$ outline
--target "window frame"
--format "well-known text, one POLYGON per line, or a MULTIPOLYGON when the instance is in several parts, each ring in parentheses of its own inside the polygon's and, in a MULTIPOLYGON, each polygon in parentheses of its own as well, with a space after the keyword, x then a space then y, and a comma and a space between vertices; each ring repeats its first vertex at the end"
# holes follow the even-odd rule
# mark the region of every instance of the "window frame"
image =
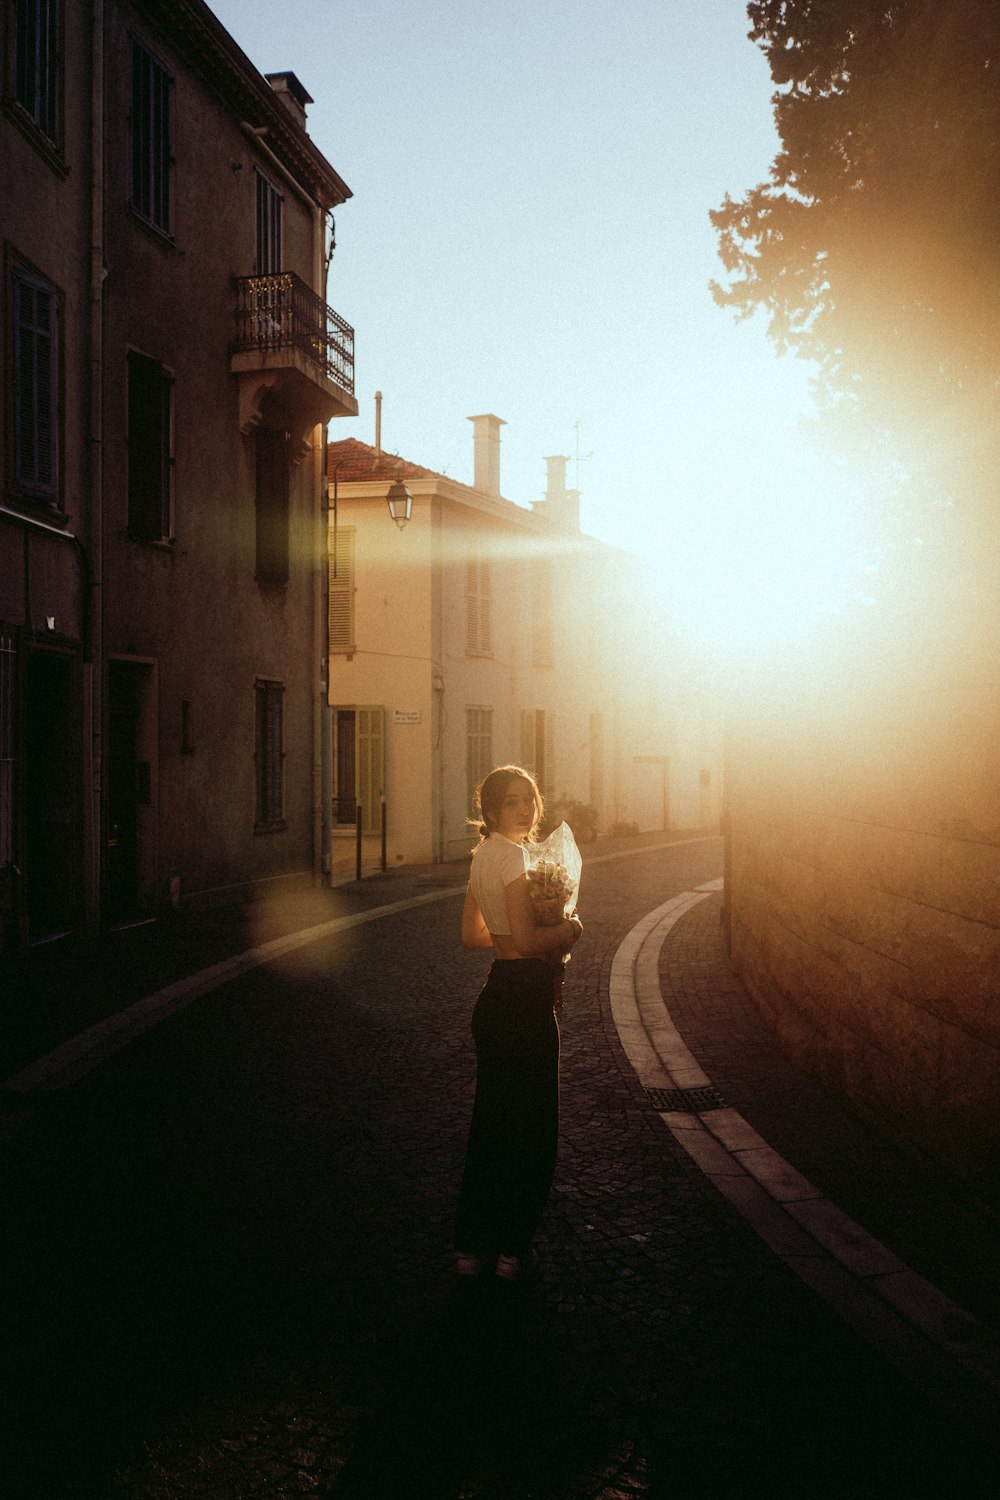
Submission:
POLYGON ((387 715, 384 705, 362 704, 338 704, 333 706, 333 783, 332 790, 333 828, 342 831, 355 828, 357 807, 362 810, 362 834, 377 835, 381 829, 381 811, 386 792, 387 715), (348 771, 351 785, 346 785, 348 771))
POLYGON ((256 165, 254 169, 255 187, 255 219, 254 274, 258 276, 276 276, 282 271, 284 220, 284 194, 272 179, 256 165))
POLYGON ((465 726, 466 800, 469 816, 473 811, 475 790, 494 767, 493 748, 493 706, 467 704, 465 710, 465 726))
POLYGON ((173 108, 174 76, 158 56, 136 35, 130 33, 129 171, 129 208, 143 223, 168 239, 172 239, 173 217, 173 108), (148 94, 143 99, 141 85, 145 81, 148 94), (140 80, 140 61, 146 72, 145 78, 140 80))
POLYGON ((7 358, 10 398, 8 405, 8 481, 11 492, 24 505, 62 515, 62 382, 63 296, 60 288, 18 257, 10 262, 5 287, 10 329, 7 358), (49 339, 48 357, 44 362, 48 387, 47 412, 42 414, 41 386, 37 376, 41 367, 36 359, 30 395, 31 414, 24 411, 25 384, 22 361, 26 332, 36 339, 41 334, 49 339), (19 299, 23 288, 47 298, 50 311, 49 328, 31 327, 20 316, 19 299), (49 427, 48 448, 49 478, 39 477, 39 429, 49 427), (32 461, 29 466, 25 452, 26 414, 31 430, 32 461))
POLYGON ((63 132, 63 42, 64 8, 62 0, 10 0, 6 8, 10 23, 10 37, 6 84, 7 98, 14 108, 15 117, 27 126, 39 143, 61 155, 63 132), (35 19, 34 36, 29 48, 27 35, 29 18, 35 19), (29 55, 32 87, 28 87, 29 55))
POLYGON ((554 716, 550 709, 523 709, 521 717, 521 763, 532 772, 544 796, 549 798, 555 795, 554 759, 554 716))

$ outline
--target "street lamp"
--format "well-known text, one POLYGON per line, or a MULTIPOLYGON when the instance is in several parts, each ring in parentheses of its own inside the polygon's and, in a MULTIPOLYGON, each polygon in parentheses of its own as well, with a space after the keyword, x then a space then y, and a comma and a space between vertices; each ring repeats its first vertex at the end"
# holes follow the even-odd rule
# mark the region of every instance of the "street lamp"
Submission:
POLYGON ((403 528, 410 519, 412 510, 412 495, 404 483, 397 479, 390 488, 386 498, 390 516, 399 529, 403 528))

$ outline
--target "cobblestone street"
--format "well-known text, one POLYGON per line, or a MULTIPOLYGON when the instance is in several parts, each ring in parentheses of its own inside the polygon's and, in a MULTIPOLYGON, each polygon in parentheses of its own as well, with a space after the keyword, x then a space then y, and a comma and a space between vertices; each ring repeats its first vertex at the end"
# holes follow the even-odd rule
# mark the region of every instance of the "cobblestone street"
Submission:
MULTIPOLYGON (((374 884, 360 906, 436 891, 440 898, 316 939, 234 978, 150 1029, 71 1085, 38 1098, 0 1146, 6 1232, 4 1408, 11 1414, 3 1500, 245 1500, 306 1495, 441 1500, 614 1500, 630 1497, 992 1496, 995 1426, 923 1392, 788 1270, 679 1146, 648 1099, 622 1049, 609 1006, 610 967, 625 935, 651 908, 720 875, 721 841, 701 839, 586 857, 580 905, 587 927, 567 973, 563 1020, 560 1160, 531 1284, 506 1301, 491 1283, 457 1292, 452 1277, 449 1234, 475 1080, 469 1017, 488 959, 458 946, 461 867, 374 884)), ((659 963, 676 1024, 713 1079, 772 1143, 896 1249, 993 1327, 998 1309, 987 1265, 996 1243, 990 1214, 917 1171, 777 1058, 721 951, 718 898, 705 899, 679 921, 659 963), (930 1240, 908 1206, 933 1189, 943 1222, 930 1240), (877 1160, 876 1176, 849 1168, 877 1160)), ((178 938, 174 978, 209 960, 201 946, 186 969, 178 938)), ((342 910, 333 891, 322 895, 329 917, 342 910)))

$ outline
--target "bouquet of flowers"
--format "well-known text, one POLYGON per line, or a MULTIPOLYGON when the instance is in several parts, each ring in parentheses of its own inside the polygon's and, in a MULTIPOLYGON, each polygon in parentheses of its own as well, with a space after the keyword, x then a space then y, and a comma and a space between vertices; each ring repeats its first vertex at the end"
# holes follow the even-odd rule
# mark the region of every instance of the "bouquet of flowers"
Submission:
POLYGON ((529 890, 541 925, 556 925, 573 912, 576 905, 582 868, 582 860, 571 830, 564 821, 542 842, 529 847, 529 863, 526 873, 529 890))

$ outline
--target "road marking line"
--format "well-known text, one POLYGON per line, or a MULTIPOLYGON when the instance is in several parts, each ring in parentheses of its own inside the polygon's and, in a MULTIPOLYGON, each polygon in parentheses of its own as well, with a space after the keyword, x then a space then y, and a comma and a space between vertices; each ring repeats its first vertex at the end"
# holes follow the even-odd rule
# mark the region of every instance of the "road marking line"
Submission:
MULTIPOLYGON (((687 1112, 659 1111, 661 1120, 699 1168, 789 1268, 822 1295, 868 1341, 941 1390, 940 1369, 913 1336, 914 1329, 994 1393, 1000 1393, 1000 1344, 993 1332, 908 1266, 827 1198, 765 1142, 736 1109, 728 1108, 687 1112)), ((668 1011, 659 983, 659 953, 672 928, 695 905, 723 885, 715 880, 671 899, 642 918, 621 942, 612 962, 609 987, 612 1016, 623 1048, 643 1089, 683 1089, 711 1084, 682 1039, 668 1011)))

